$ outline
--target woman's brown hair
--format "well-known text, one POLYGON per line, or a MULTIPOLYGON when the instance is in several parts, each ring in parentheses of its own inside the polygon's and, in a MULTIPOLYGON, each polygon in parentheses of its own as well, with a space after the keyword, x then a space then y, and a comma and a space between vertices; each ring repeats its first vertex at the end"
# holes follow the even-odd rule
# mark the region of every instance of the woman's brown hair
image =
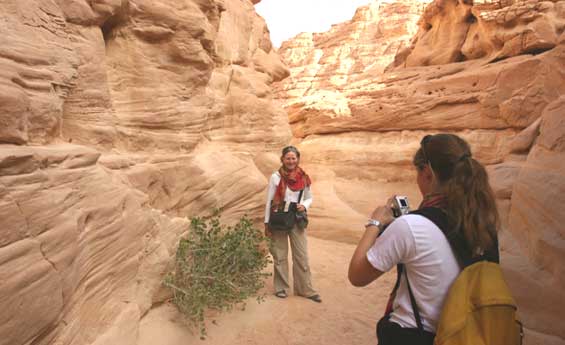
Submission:
POLYGON ((469 144, 461 138, 452 134, 438 134, 425 136, 422 140, 420 149, 416 152, 413 162, 417 169, 422 169, 429 164, 438 183, 439 191, 446 196, 446 208, 450 228, 463 234, 472 256, 479 255, 492 248, 496 242, 496 232, 499 226, 499 217, 493 192, 488 180, 488 175, 483 165, 472 157, 472 153, 469 144))

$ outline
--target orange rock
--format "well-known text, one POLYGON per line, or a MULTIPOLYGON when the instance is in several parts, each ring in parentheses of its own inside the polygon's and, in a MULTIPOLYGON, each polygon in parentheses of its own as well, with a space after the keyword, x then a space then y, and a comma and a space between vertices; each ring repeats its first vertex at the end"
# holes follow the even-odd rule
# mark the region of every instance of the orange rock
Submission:
POLYGON ((437 0, 427 6, 418 21, 399 8, 414 8, 408 3, 382 4, 377 2, 359 10, 351 21, 335 26, 327 33, 302 34, 284 43, 278 51, 291 69, 291 77, 275 84, 277 97, 287 110, 295 141, 302 151, 305 163, 313 178, 315 201, 311 211, 314 236, 355 243, 359 235, 352 230, 360 227, 372 209, 381 204, 392 194, 407 194, 413 205, 418 205, 419 198, 410 161, 422 137, 427 133, 450 132, 463 136, 471 145, 474 157, 488 166, 489 177, 497 198, 502 220, 501 244, 504 268, 523 314, 527 330, 526 343, 563 344, 564 330, 559 324, 559 310, 565 308, 562 290, 564 273, 559 263, 564 257, 562 218, 565 209, 563 167, 563 120, 565 85, 563 31, 565 18, 561 2, 535 1, 474 1, 437 0), (394 27, 419 27, 412 37, 402 38, 394 29, 369 40, 366 35, 375 27, 394 27), (394 7, 402 16, 392 19, 378 15, 394 7), (389 46, 397 47, 389 57, 382 49, 389 46), (539 291, 542 285, 548 293, 536 294, 528 291, 539 291), (390 65, 379 63, 386 56, 390 65))

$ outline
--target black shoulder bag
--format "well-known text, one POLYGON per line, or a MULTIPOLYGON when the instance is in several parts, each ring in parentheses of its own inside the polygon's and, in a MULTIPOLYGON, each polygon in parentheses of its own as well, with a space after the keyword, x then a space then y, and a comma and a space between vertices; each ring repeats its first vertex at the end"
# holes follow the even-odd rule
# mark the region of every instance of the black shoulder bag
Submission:
MULTIPOLYGON (((306 212, 297 212, 297 202, 290 202, 286 210, 286 202, 274 210, 271 208, 268 225, 271 230, 280 231, 287 231, 292 230, 297 223, 297 214, 301 214, 306 212)), ((301 190, 298 199, 300 203, 304 190, 301 190)), ((306 220, 307 223, 307 217, 306 220)))

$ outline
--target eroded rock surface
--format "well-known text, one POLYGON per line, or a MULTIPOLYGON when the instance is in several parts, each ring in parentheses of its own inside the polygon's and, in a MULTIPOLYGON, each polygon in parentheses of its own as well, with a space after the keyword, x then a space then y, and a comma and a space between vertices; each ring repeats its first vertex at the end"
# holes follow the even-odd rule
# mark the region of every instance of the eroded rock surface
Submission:
POLYGON ((415 207, 421 198, 414 183, 415 174, 411 165, 412 156, 424 134, 448 131, 460 135, 472 144, 474 157, 487 165, 503 220, 501 243, 505 273, 518 301, 527 330, 526 344, 565 344, 565 330, 560 324, 559 310, 564 309, 563 274, 560 263, 565 257, 561 216, 565 207, 562 195, 565 178, 561 155, 565 85, 564 1, 475 1, 437 0, 422 8, 408 2, 385 3, 376 1, 359 11, 351 21, 334 26, 329 32, 315 35, 302 34, 284 43, 279 51, 291 69, 291 77, 276 83, 277 95, 288 112, 295 142, 303 151, 307 170, 313 174, 316 207, 312 208, 313 223, 322 225, 310 231, 318 237, 356 242, 368 214, 392 194, 407 194, 415 207), (372 36, 377 27, 398 28, 375 40, 372 36), (403 14, 390 20, 389 11, 403 14))
POLYGON ((419 22, 420 29, 414 38, 411 47, 395 61, 395 66, 422 66, 442 64, 481 58, 496 60, 524 54, 536 54, 552 48, 558 44, 565 25, 564 1, 520 0, 516 1, 498 0, 482 0, 473 2, 467 1, 435 1, 427 8, 419 22))
POLYGON ((0 226, 3 230, 0 242, 0 345, 37 344, 136 344, 139 321, 153 305, 168 298, 160 283, 169 268, 179 236, 188 230, 188 216, 207 215, 222 206, 226 222, 246 213, 260 219, 266 183, 265 172, 274 170, 275 152, 290 140, 291 133, 284 110, 272 102, 271 83, 287 76, 288 71, 272 48, 265 22, 255 12, 251 1, 225 0, 148 1, 144 0, 58 1, 17 0, 0 2, 1 35, 0 61, 0 226))
POLYGON ((397 52, 408 45, 411 39, 418 30, 417 21, 424 9, 425 2, 412 1, 384 2, 376 1, 367 6, 360 7, 351 21, 334 25, 330 31, 317 34, 303 33, 282 44, 279 52, 291 70, 291 76, 279 83, 277 97, 285 101, 294 136, 300 137, 324 131, 309 130, 302 124, 314 116, 321 126, 328 122, 315 115, 327 115, 330 119, 351 117, 353 112, 349 104, 353 97, 347 95, 349 90, 360 90, 356 83, 371 83, 374 77, 380 75, 393 60, 397 52))
POLYGON ((291 140, 301 147, 305 169, 314 177, 314 203, 310 231, 313 236, 355 243, 370 210, 393 193, 407 194, 415 206, 419 201, 410 160, 423 134, 447 131, 458 133, 472 144, 475 157, 487 164, 504 220, 502 239, 503 267, 518 301, 527 330, 526 344, 564 345, 565 335, 560 316, 565 300, 562 261, 565 256, 563 221, 565 73, 564 1, 488 2, 436 1, 426 7, 423 2, 375 2, 358 10, 352 21, 334 26, 328 33, 300 35, 280 48, 292 75, 273 50, 264 21, 252 9, 257 0, 97 0, 10 0, 1 2, 0 95, 0 249, 0 344, 137 344, 140 320, 151 308, 169 297, 160 282, 170 263, 178 237, 188 229, 187 215, 206 215, 221 206, 228 221, 246 213, 260 219, 267 177, 278 165, 277 151, 291 140), (276 83, 276 98, 270 89, 276 83))

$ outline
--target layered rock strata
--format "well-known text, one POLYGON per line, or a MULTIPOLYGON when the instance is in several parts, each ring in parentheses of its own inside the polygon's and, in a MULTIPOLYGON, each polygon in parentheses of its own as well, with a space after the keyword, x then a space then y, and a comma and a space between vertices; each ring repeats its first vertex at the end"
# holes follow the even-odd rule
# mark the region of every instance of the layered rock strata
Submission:
POLYGON ((312 208, 313 224, 320 224, 310 232, 320 237, 355 242, 369 213, 392 194, 406 194, 416 206, 421 198, 414 183, 415 174, 410 161, 422 137, 427 133, 450 132, 463 136, 472 145, 474 157, 487 165, 503 219, 501 243, 505 273, 518 301, 527 330, 526 343, 565 344, 565 337, 558 310, 563 309, 562 272, 560 263, 565 256, 561 216, 565 207, 561 192, 565 185, 560 145, 565 129, 560 118, 565 110, 562 99, 565 92, 565 45, 563 1, 471 2, 451 0, 437 0, 421 10, 422 16, 416 21, 412 15, 390 22, 387 15, 393 8, 398 13, 415 5, 404 2, 389 4, 377 2, 359 10, 351 21, 335 26, 327 33, 299 36, 284 43, 279 51, 291 69, 291 76, 276 84, 277 95, 288 112, 295 142, 303 151, 305 167, 313 174, 317 208, 312 208), (383 27, 412 28, 413 37, 399 36, 396 29, 380 41, 363 38, 372 28, 383 27), (395 47, 389 56, 385 47, 395 47), (363 54, 356 54, 357 49, 366 49, 363 54), (379 43, 373 49, 367 42, 379 43), (381 62, 388 57, 389 66, 381 62))
POLYGON ((303 137, 314 132, 304 131, 300 125, 307 118, 305 110, 313 112, 324 112, 332 118, 347 117, 351 114, 348 104, 349 98, 343 93, 356 88, 351 85, 359 81, 367 81, 366 77, 372 75, 380 75, 393 60, 398 51, 408 46, 418 29, 417 20, 423 12, 426 2, 414 1, 383 2, 374 1, 370 5, 359 8, 351 21, 335 25, 328 32, 315 34, 303 33, 282 44, 279 52, 291 71, 291 77, 279 83, 277 97, 285 101, 285 107, 289 113, 289 118, 295 137, 303 137), (317 107, 324 104, 324 109, 317 107))
POLYGON ((2 41, 0 52, 0 223, 3 233, 0 245, 0 344, 136 344, 139 321, 153 305, 168 298, 160 283, 172 259, 179 236, 188 230, 188 216, 207 216, 216 208, 222 208, 227 222, 246 213, 259 219, 267 181, 265 175, 276 167, 277 156, 271 153, 291 140, 285 110, 273 104, 270 84, 287 76, 289 72, 272 49, 266 24, 254 11, 252 1, 228 0, 143 1, 137 0, 62 1, 12 0, 0 2, 2 41))

